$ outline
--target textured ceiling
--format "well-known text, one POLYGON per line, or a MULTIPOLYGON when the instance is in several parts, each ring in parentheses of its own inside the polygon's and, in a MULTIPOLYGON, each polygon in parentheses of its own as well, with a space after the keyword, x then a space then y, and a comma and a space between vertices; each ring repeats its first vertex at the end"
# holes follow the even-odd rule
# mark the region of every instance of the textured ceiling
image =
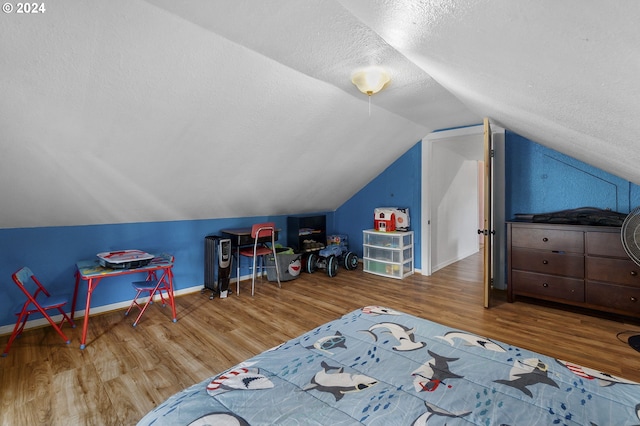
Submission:
POLYGON ((46 13, 35 15, 0 15, 0 196, 0 228, 197 219, 298 213, 336 209, 430 131, 479 123, 485 116, 505 128, 629 180, 640 184, 636 136, 640 133, 640 83, 640 30, 635 21, 640 14, 640 1, 521 1, 276 0, 272 1, 148 0, 68 0, 46 3, 46 13), (367 65, 385 66, 393 78, 387 89, 371 98, 371 115, 367 99, 349 82, 352 71, 367 65))

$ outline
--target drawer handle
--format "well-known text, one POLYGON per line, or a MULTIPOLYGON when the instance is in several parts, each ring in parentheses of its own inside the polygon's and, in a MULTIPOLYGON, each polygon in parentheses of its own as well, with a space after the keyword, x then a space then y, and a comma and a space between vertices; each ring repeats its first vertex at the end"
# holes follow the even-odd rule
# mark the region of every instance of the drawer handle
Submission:
POLYGON ((547 288, 548 287, 549 287, 548 283, 544 282, 546 283, 543 283, 543 287, 547 288))
POLYGON ((636 276, 638 275, 637 271, 631 271, 630 275, 632 276, 636 276))
POLYGON ((541 240, 544 242, 548 242, 549 241, 547 237, 545 237, 541 240))
POLYGON ((631 296, 630 299, 632 302, 636 302, 637 300, 637 298, 633 296, 631 296))
POLYGON ((546 265, 547 263, 548 265, 548 260, 543 260, 542 263, 546 265))

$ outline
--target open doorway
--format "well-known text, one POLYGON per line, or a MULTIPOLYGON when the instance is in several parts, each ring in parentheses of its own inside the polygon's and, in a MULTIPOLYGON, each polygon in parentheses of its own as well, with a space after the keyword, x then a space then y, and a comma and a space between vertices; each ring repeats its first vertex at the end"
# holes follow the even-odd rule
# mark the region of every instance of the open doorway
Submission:
MULTIPOLYGON (((422 214, 422 253, 421 264, 422 274, 427 275, 476 253, 481 249, 482 238, 478 235, 478 229, 484 229, 483 221, 484 177, 483 125, 431 133, 423 139, 422 214)), ((500 241, 504 241, 504 234, 499 230, 503 227, 504 195, 504 162, 494 172, 494 211, 497 216, 493 219, 497 227, 495 247, 498 251, 502 251, 500 241)), ((504 129, 493 129, 494 140, 503 144, 496 151, 500 150, 499 157, 504 158, 504 129)), ((496 262, 500 262, 504 255, 496 252, 496 262)), ((497 278, 502 283, 503 277, 497 278)))

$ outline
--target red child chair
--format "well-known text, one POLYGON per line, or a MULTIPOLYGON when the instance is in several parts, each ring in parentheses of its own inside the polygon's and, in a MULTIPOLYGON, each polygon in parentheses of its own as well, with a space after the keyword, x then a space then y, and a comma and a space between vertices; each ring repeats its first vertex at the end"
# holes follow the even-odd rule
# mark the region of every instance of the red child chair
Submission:
POLYGON ((40 312, 68 345, 71 341, 61 330, 62 325, 66 321, 74 328, 75 324, 63 310, 62 307, 67 303, 66 299, 58 297, 53 297, 35 276, 29 268, 23 267, 14 273, 12 276, 14 282, 27 297, 27 299, 19 311, 14 312, 18 318, 13 331, 2 355, 3 356, 7 355, 14 340, 21 334, 30 315, 34 313, 40 312), (59 326, 50 316, 47 311, 55 309, 63 316, 59 326))
MULTIPOLYGON (((275 247, 275 235, 276 231, 274 222, 268 222, 266 223, 260 223, 252 225, 251 236, 254 241, 253 246, 242 249, 239 252, 240 255, 252 258, 252 281, 251 294, 253 297, 255 290, 255 280, 257 272, 257 260, 261 260, 262 269, 264 269, 264 255, 273 255, 275 264, 278 286, 281 287, 280 276, 277 257, 275 247), (268 240, 268 245, 262 241, 268 240)), ((239 277, 238 278, 236 293, 239 294, 239 277)), ((261 269, 261 276, 263 272, 261 269)))
MULTIPOLYGON (((148 305, 152 304, 155 295, 159 295, 162 302, 162 306, 165 307, 168 301, 174 307, 173 295, 171 270, 166 270, 159 280, 155 270, 150 274, 145 281, 136 281, 131 283, 136 292, 135 296, 127 311, 125 312, 125 316, 128 315, 134 306, 139 309, 139 313, 133 324, 134 328, 138 324, 148 305), (148 298, 145 302, 138 300, 142 295, 148 298)), ((154 259, 156 259, 170 263, 174 262, 174 255, 162 253, 154 259)), ((172 321, 176 322, 175 316, 172 321)), ((175 307, 174 314, 175 315, 175 307)))

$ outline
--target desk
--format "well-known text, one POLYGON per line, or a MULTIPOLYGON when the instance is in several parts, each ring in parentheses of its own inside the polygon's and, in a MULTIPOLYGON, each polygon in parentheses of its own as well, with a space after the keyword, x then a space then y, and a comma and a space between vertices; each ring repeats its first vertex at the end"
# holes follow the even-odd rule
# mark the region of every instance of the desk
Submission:
MULTIPOLYGON (((147 273, 147 280, 157 280, 158 271, 162 274, 157 284, 166 283, 170 290, 168 294, 172 311, 173 322, 177 322, 173 288, 173 276, 172 271, 173 263, 166 259, 161 257, 155 257, 148 265, 133 269, 111 269, 100 266, 98 259, 90 260, 83 260, 76 263, 77 268, 74 293, 72 301, 71 318, 73 319, 75 314, 79 285, 80 281, 86 281, 88 287, 80 349, 85 348, 87 334, 92 293, 103 278, 119 276, 131 274, 143 273, 147 273)), ((144 308, 153 300, 150 297, 144 308)), ((143 309, 136 320, 136 323, 144 311, 143 309)))
MULTIPOLYGON (((251 246, 254 244, 254 240, 251 236, 252 227, 244 227, 242 228, 224 229, 219 232, 225 237, 231 239, 232 247, 236 248, 237 271, 236 280, 237 290, 238 292, 240 277, 240 248, 243 246, 251 246)), ((271 237, 265 237, 257 240, 262 243, 271 242, 271 237)), ((277 240, 279 231, 277 228, 273 239, 277 240)))

